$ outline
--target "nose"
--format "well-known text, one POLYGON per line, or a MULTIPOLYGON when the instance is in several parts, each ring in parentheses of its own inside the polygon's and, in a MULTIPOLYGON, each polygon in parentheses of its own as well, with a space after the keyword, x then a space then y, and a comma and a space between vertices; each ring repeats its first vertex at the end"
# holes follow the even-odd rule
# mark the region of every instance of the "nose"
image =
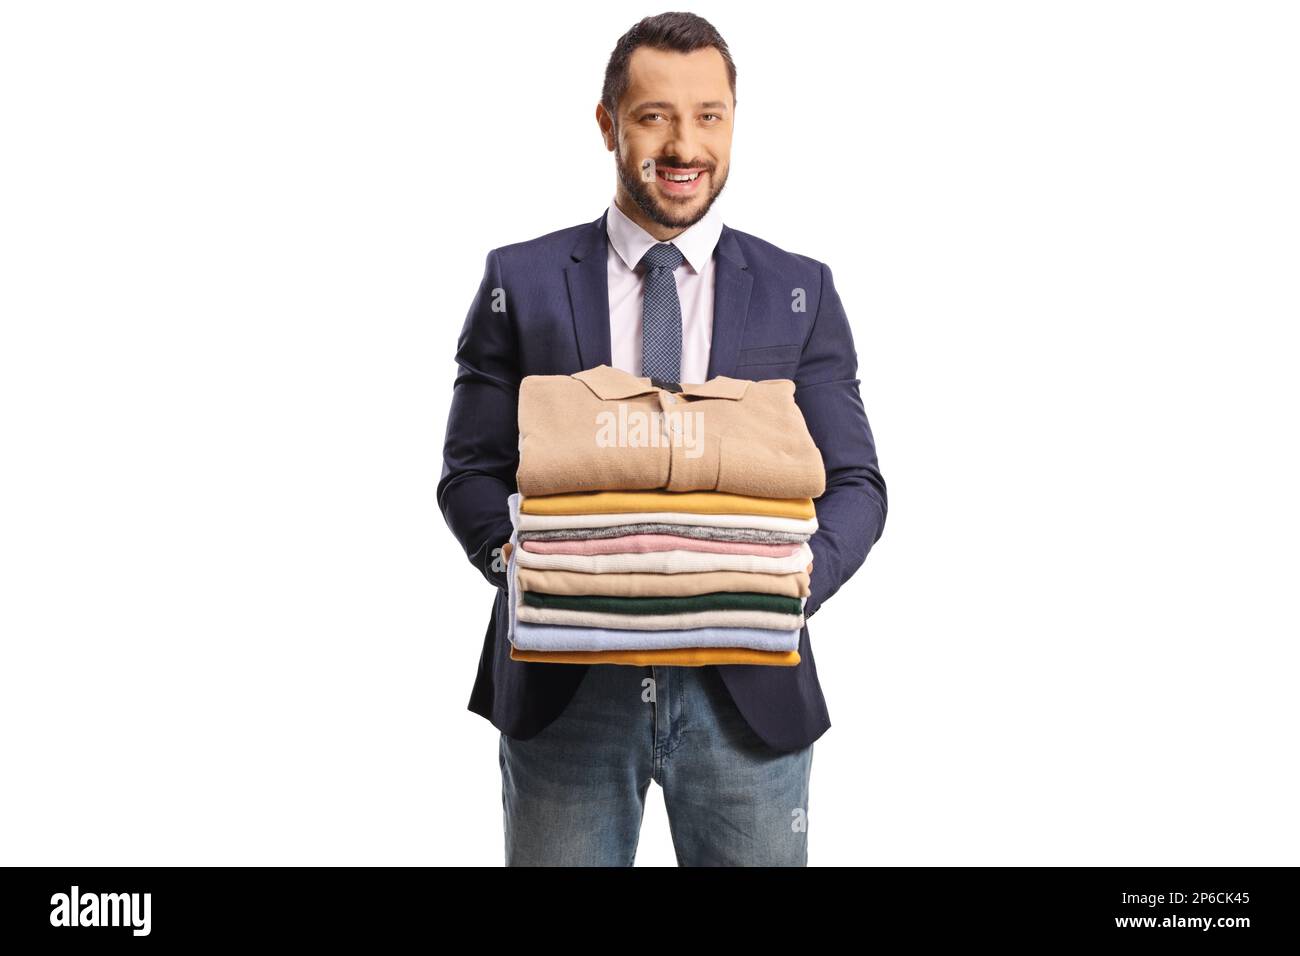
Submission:
POLYGON ((696 151, 699 142, 694 129, 689 119, 679 118, 673 124, 670 135, 664 145, 665 155, 678 157, 684 162, 688 163, 694 161, 697 157, 696 151))

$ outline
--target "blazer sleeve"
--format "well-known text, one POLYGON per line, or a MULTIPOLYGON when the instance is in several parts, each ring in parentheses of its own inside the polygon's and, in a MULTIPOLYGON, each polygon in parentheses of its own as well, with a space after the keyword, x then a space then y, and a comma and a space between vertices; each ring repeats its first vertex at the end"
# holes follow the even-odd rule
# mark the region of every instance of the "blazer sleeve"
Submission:
POLYGON ((498 551, 512 534, 507 497, 517 490, 518 446, 517 416, 519 383, 518 342, 498 254, 495 249, 488 254, 482 280, 460 331, 455 359, 458 366, 444 438, 442 471, 436 490, 437 503, 449 527, 471 562, 491 584, 505 591, 508 586, 505 556, 498 551))
POLYGON ((874 439, 860 395, 856 353, 850 326, 828 267, 822 263, 818 311, 804 345, 796 376, 795 399, 824 461, 827 475, 826 490, 814 503, 819 527, 808 543, 814 554, 809 594, 804 611, 807 619, 857 571, 882 533, 887 510, 886 486, 878 464, 874 439))

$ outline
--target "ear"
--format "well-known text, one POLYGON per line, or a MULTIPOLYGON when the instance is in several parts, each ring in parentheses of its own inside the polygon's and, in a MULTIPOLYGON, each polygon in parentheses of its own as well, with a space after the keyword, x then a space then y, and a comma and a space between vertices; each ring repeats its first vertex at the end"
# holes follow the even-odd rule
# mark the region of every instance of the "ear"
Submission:
POLYGON ((598 103, 596 107, 596 117, 607 151, 615 151, 615 134, 613 121, 603 104, 598 103))

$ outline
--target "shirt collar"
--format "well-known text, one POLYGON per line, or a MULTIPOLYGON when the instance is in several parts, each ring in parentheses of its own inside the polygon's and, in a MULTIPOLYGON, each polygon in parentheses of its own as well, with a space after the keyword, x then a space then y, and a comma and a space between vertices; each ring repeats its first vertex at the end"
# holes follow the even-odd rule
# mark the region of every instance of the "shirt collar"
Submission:
MULTIPOLYGON (((639 377, 608 365, 601 365, 576 373, 570 376, 582 382, 601 400, 618 400, 658 391, 652 384, 649 377, 639 377)), ((705 383, 693 384, 682 384, 680 394, 694 397, 739 400, 743 399, 752 381, 724 376, 716 376, 705 383)))
MULTIPOLYGON (((702 219, 671 240, 697 275, 702 271, 712 256, 721 234, 723 223, 716 201, 702 219)), ((606 226, 609 242, 629 270, 635 270, 647 251, 659 241, 619 210, 616 204, 611 203, 607 211, 606 226)))

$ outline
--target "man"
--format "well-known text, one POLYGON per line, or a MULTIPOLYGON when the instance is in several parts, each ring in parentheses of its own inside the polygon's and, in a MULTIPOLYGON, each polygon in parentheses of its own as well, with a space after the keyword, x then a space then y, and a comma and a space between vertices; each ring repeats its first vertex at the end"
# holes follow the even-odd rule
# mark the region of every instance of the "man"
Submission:
POLYGON ((570 374, 603 364, 666 381, 700 383, 720 375, 754 380, 788 378, 796 383, 795 398, 826 466, 826 492, 816 500, 817 531, 809 542, 814 555, 806 619, 859 568, 884 527, 886 491, 858 388, 857 363, 850 327, 827 266, 723 225, 714 204, 728 177, 735 108, 735 70, 727 45, 708 21, 684 12, 643 19, 619 40, 610 58, 596 119, 617 171, 615 201, 597 221, 493 250, 459 338, 456 376, 437 497, 443 515, 470 559, 498 590, 469 707, 499 728, 507 865, 632 865, 649 780, 661 783, 680 865, 805 865, 809 777, 813 742, 830 726, 805 625, 800 635, 799 666, 650 667, 524 663, 509 658, 504 548, 512 530, 507 503, 518 467, 517 397, 522 376, 570 374))

